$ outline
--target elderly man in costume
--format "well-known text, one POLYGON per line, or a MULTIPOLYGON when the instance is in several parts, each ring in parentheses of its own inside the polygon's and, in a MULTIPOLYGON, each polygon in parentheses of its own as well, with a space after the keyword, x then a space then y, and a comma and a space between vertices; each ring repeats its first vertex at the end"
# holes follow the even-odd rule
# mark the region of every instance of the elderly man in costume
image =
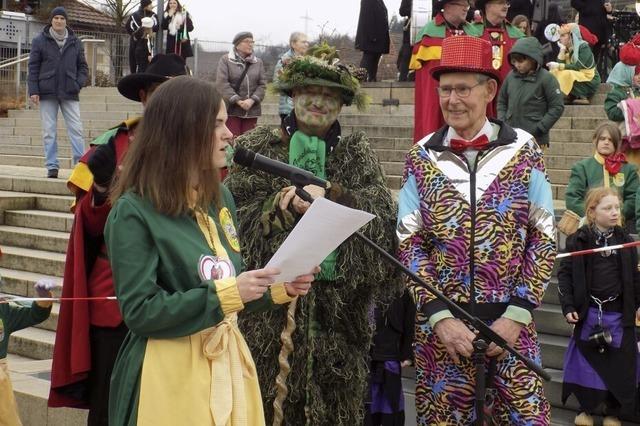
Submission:
MULTIPOLYGON (((507 21, 507 16, 510 5, 509 0, 476 0, 475 7, 483 12, 484 22, 474 24, 476 31, 480 32, 482 38, 489 41, 492 46, 492 58, 491 65, 497 71, 500 78, 500 82, 504 81, 507 75, 512 69, 508 55, 517 39, 524 37, 526 35, 507 21)), ((496 100, 491 105, 488 111, 489 117, 496 117, 496 100)))
MULTIPOLYGON (((488 323, 492 329, 523 355, 539 362, 540 352, 531 311, 539 305, 551 273, 555 255, 555 227, 550 183, 546 175, 542 153, 531 134, 486 117, 486 106, 495 98, 500 74, 492 65, 492 45, 487 41, 477 38, 463 36, 446 39, 443 44, 441 65, 432 70, 432 74, 439 82, 440 105, 447 125, 417 143, 408 153, 400 196, 397 234, 400 242, 399 255, 402 262, 465 309, 488 323)), ((471 357, 475 335, 463 321, 454 317, 444 304, 422 287, 410 281, 408 285, 417 305, 415 358, 417 375, 416 404, 418 424, 471 424, 475 418, 474 400, 475 370, 471 357)), ((486 354, 491 386, 487 391, 488 412, 495 424, 549 424, 549 404, 544 396, 541 380, 522 363, 492 344, 486 354)))
POLYGON ((442 127, 444 120, 441 112, 433 106, 438 104, 437 81, 431 77, 430 70, 439 65, 442 41, 447 37, 468 34, 466 35, 480 36, 481 32, 466 21, 466 16, 470 6, 468 0, 439 0, 435 6, 439 10, 432 20, 423 27, 418 35, 410 62, 409 68, 415 71, 415 103, 414 126, 414 141, 418 141, 428 134, 442 127))
MULTIPOLYGON (((267 424, 283 422, 289 425, 313 424, 350 425, 362 424, 367 377, 368 352, 371 338, 370 314, 375 297, 399 295, 392 269, 358 240, 350 239, 341 245, 321 263, 322 270, 310 295, 287 308, 241 319, 241 329, 246 337, 259 372, 267 424), (290 355, 280 349, 281 332, 287 349, 292 339, 293 349, 290 355), (282 333, 286 325, 296 327, 294 332, 282 333), (291 373, 285 377, 290 364, 291 373)), ((364 96, 357 81, 345 66, 336 61, 324 46, 323 60, 313 56, 297 57, 284 66, 276 84, 279 92, 293 97, 294 109, 284 120, 279 132, 263 126, 237 139, 237 144, 271 158, 309 171, 331 183, 329 191, 312 185, 305 188, 314 198, 323 197, 343 205, 371 212, 377 216, 362 232, 389 252, 394 250, 394 205, 380 164, 365 135, 358 131, 343 137, 337 118, 343 105, 364 106, 364 96)), ((226 183, 236 199, 240 226, 239 232, 248 268, 266 264, 310 206, 297 196, 287 180, 251 170, 233 167, 226 183)))
MULTIPOLYGON (((52 407, 89 408, 89 424, 107 424, 110 377, 117 353, 128 330, 122 319, 117 302, 112 300, 89 302, 63 302, 61 306, 53 357, 51 388, 48 404, 52 407)), ((106 297, 115 295, 110 264, 107 257, 103 234, 105 225, 111 206, 107 199, 109 186, 117 166, 121 161, 129 145, 134 139, 136 129, 141 117, 124 121, 97 138, 72 172, 67 185, 77 198, 74 208, 74 222, 67 251, 62 297, 106 297)), ((184 60, 176 54, 166 55, 160 54, 155 56, 145 73, 129 74, 118 83, 118 91, 127 98, 145 104, 153 91, 161 84, 174 76, 187 74, 184 60)))

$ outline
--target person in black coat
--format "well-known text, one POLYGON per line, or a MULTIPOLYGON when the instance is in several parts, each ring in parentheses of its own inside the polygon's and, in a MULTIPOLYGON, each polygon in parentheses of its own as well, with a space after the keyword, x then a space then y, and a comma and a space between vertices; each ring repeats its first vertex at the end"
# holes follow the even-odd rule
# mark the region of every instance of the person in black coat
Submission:
POLYGON ((566 23, 566 20, 562 17, 559 6, 558 4, 551 4, 548 9, 547 18, 537 24, 534 35, 543 47, 544 61, 545 64, 556 59, 559 52, 559 48, 557 43, 551 43, 546 37, 544 33, 546 27, 551 24, 556 24, 560 26, 566 23))
POLYGON ((411 365, 413 358, 413 344, 416 312, 414 301, 406 288, 403 295, 394 300, 386 309, 377 306, 374 310, 375 332, 373 337, 371 350, 369 396, 365 404, 366 412, 364 426, 399 426, 404 425, 404 405, 401 368, 411 365))
POLYGON ((367 81, 377 81, 377 76, 378 64, 382 55, 389 52, 390 43, 388 17, 387 8, 382 0, 361 0, 361 4, 358 24, 355 42, 355 49, 363 51, 363 54, 360 66, 367 70, 367 81))
POLYGON ((579 12, 579 24, 590 30, 598 39, 598 43, 593 48, 594 57, 598 58, 603 45, 607 43, 609 37, 611 32, 611 27, 606 15, 612 12, 612 6, 609 0, 571 0, 571 6, 579 12))
POLYGON ((152 0, 141 0, 139 9, 132 14, 127 20, 125 24, 125 28, 130 36, 129 59, 130 70, 131 74, 135 73, 137 68, 136 59, 136 50, 137 42, 143 37, 144 29, 142 26, 142 18, 147 17, 153 19, 153 33, 157 32, 159 28, 157 16, 153 11, 153 7, 152 0))
POLYGON ((514 17, 518 15, 522 15, 526 16, 530 23, 532 21, 533 9, 534 5, 532 0, 510 0, 510 6, 507 15, 507 20, 512 21, 514 17))
POLYGON ((169 0, 164 15, 162 23, 162 29, 167 30, 166 49, 167 54, 175 53, 185 59, 193 56, 193 51, 190 39, 189 33, 195 29, 190 15, 183 8, 178 0, 169 0))
POLYGON ((403 34, 402 45, 398 53, 397 66, 399 73, 398 81, 408 81, 409 65, 412 51, 411 30, 412 0, 402 0, 399 10, 400 16, 405 17, 405 21, 403 25, 403 34))

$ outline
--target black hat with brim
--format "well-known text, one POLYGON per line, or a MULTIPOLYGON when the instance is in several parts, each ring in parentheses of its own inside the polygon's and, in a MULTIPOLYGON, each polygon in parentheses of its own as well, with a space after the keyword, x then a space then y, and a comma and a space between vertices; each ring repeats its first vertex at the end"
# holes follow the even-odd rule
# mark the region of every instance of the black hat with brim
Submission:
POLYGON ((139 90, 145 90, 151 83, 162 83, 173 77, 188 74, 185 62, 181 56, 174 54, 157 54, 152 60, 145 72, 127 75, 118 82, 118 91, 126 98, 139 102, 141 101, 139 94, 139 90))

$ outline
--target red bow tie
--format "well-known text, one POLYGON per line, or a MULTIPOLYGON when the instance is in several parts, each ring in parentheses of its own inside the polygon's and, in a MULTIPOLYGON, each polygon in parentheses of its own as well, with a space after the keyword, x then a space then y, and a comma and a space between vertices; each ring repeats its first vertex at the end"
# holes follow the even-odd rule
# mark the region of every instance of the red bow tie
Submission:
POLYGON ((485 149, 489 142, 489 140, 486 135, 481 135, 472 141, 468 141, 460 139, 450 139, 450 146, 453 151, 457 153, 461 153, 468 149, 475 150, 481 150, 485 149))

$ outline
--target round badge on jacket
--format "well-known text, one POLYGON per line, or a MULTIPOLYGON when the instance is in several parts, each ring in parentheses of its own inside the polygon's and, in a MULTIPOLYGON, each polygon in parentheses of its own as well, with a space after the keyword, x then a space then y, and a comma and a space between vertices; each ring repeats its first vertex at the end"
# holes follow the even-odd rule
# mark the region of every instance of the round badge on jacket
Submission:
POLYGON ((198 271, 199 275, 202 280, 218 280, 235 276, 235 269, 232 262, 227 259, 220 258, 216 256, 206 255, 202 255, 199 260, 198 271))
POLYGON ((230 246, 234 251, 239 252, 240 248, 239 240, 237 234, 230 211, 225 207, 220 210, 219 217, 220 223, 226 238, 230 246))
POLYGON ((613 176, 613 182, 615 186, 620 187, 624 186, 625 182, 625 178, 624 173, 623 173, 620 172, 613 176))

